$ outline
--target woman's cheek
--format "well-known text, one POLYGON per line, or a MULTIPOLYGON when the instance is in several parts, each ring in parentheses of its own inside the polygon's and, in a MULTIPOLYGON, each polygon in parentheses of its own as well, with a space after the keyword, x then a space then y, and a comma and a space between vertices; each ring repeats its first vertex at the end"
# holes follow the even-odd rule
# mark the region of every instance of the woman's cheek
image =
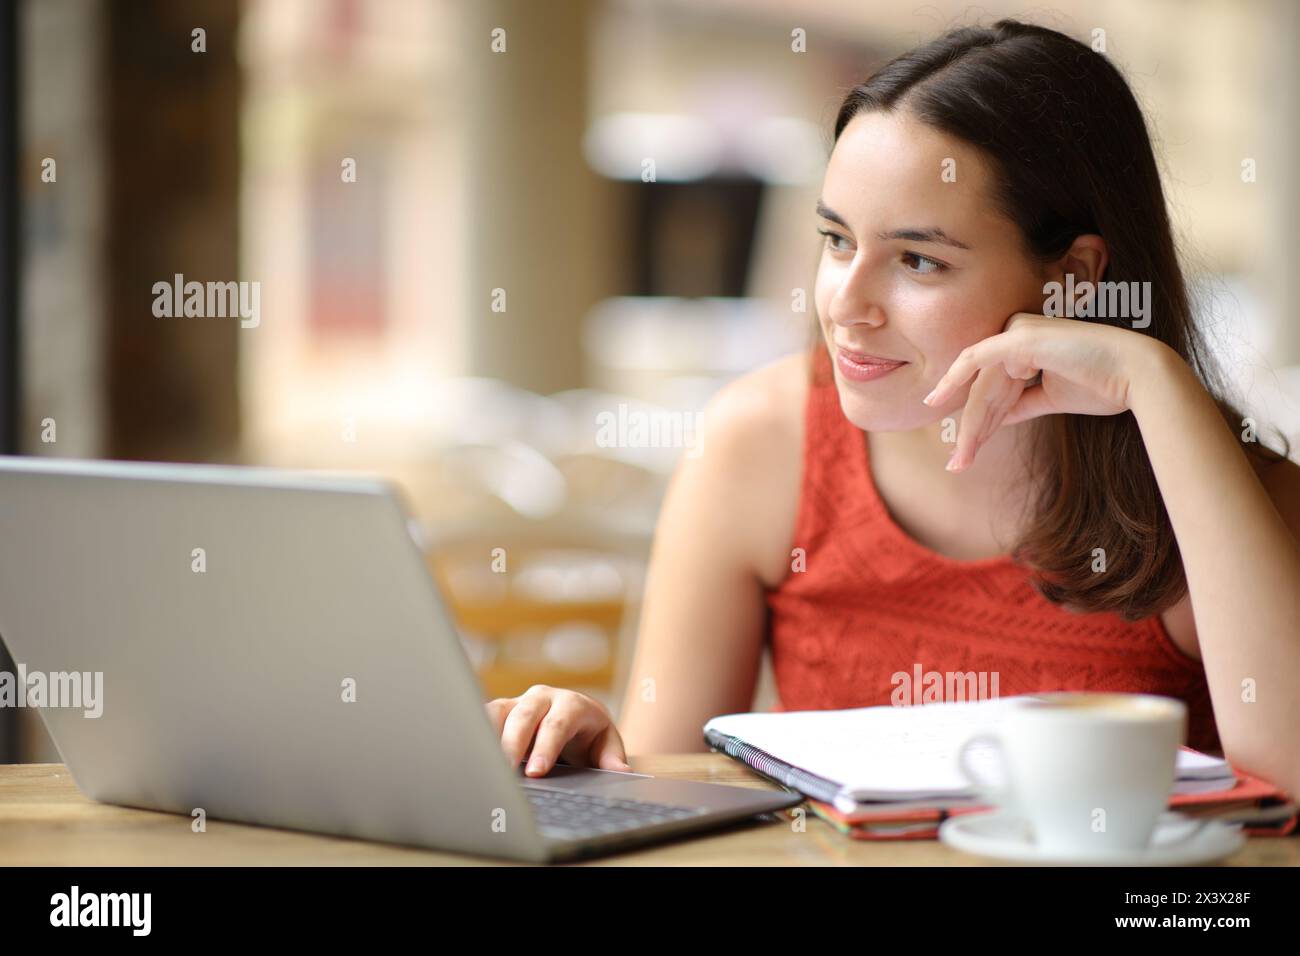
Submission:
POLYGON ((953 357, 964 348, 1000 331, 1006 320, 988 308, 989 303, 979 293, 955 288, 932 286, 914 286, 898 289, 896 297, 897 314, 900 319, 904 318, 918 339, 924 339, 937 350, 951 353, 953 357))
POLYGON ((960 315, 960 305, 952 303, 951 297, 935 295, 933 290, 907 290, 898 292, 891 304, 890 315, 898 331, 903 333, 914 348, 924 356, 928 364, 946 358, 949 364, 967 343, 963 340, 963 321, 960 315))
POLYGON ((815 278, 815 295, 819 302, 828 301, 838 288, 842 278, 843 269, 834 261, 823 255, 819 263, 815 278))
POLYGON ((823 262, 817 272, 814 289, 814 305, 822 328, 828 328, 831 320, 830 309, 832 301, 839 287, 840 277, 834 274, 835 270, 823 262))

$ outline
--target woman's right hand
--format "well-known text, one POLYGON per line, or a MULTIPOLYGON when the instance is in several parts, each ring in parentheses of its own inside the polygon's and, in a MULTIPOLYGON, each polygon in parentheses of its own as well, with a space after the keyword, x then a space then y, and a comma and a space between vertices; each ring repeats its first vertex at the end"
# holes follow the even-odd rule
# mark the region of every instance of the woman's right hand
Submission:
POLYGON ((484 705, 511 766, 517 767, 531 747, 531 756, 525 772, 531 777, 544 776, 560 757, 569 765, 628 772, 632 769, 627 762, 623 742, 608 711, 599 701, 579 692, 535 684, 519 697, 495 699, 484 705))

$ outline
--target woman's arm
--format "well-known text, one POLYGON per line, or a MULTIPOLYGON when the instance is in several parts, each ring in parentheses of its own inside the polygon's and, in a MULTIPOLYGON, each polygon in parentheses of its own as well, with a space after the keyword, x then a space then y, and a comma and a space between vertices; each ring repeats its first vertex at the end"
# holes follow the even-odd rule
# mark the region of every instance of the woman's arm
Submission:
POLYGON ((1225 755, 1236 765, 1300 795, 1300 560, 1297 469, 1288 463, 1271 467, 1283 480, 1274 485, 1280 512, 1208 393, 1185 362, 1167 346, 1153 341, 1147 367, 1132 378, 1128 403, 1137 420, 1177 539, 1187 579, 1198 641, 1225 755), (1287 512, 1293 523, 1290 527, 1280 511, 1287 512))
POLYGON ((1272 498, 1207 391, 1181 357, 1164 343, 1131 330, 1070 319, 1017 313, 1003 332, 965 348, 924 402, 943 409, 965 382, 975 377, 963 412, 954 467, 960 472, 995 428, 1047 414, 1112 414, 1133 411, 1177 540, 1186 576, 1197 638, 1225 754, 1232 763, 1300 796, 1300 481, 1292 464, 1277 464, 1268 471, 1272 498), (1042 385, 1026 387, 1036 370, 1042 373, 1042 385))
POLYGON ((658 519, 636 651, 618 724, 629 754, 704 751, 703 724, 714 715, 750 710, 760 664, 766 624, 764 585, 787 567, 800 476, 803 402, 798 386, 805 362, 798 355, 748 375, 724 388, 702 413, 703 440, 699 457, 684 456, 672 481, 658 519))

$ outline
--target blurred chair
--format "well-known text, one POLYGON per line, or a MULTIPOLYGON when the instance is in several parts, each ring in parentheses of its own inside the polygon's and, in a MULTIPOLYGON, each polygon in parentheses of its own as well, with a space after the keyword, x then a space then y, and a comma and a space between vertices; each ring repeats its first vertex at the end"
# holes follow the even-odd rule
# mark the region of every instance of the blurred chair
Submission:
POLYGON ((439 385, 439 416, 430 450, 437 462, 419 475, 396 476, 424 500, 427 563, 450 602, 467 651, 488 697, 516 696, 537 683, 582 689, 612 704, 638 613, 642 578, 665 476, 642 462, 621 457, 620 450, 595 448, 593 401, 604 407, 617 398, 574 392, 545 397, 488 379, 459 379, 439 385), (454 497, 454 510, 433 499, 454 497))
POLYGON ((425 558, 443 593, 447 595, 467 652, 480 679, 486 698, 517 696, 535 683, 586 690, 613 707, 625 635, 637 617, 647 541, 636 535, 620 534, 598 525, 575 522, 521 522, 517 520, 471 526, 430 528, 425 558))

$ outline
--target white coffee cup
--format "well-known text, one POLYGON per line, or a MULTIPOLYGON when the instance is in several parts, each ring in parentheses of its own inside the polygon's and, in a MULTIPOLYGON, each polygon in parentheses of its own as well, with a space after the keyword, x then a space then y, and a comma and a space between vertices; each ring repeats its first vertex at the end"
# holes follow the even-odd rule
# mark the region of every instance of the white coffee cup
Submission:
POLYGON ((966 740, 958 751, 958 764, 980 797, 1030 826, 1035 844, 1045 852, 1083 859, 1148 848, 1160 814, 1165 811, 1176 776, 1177 754, 1185 738, 1187 713, 1184 702, 1163 696, 1113 693, 1060 692, 1029 695, 1013 701, 994 731, 989 729, 966 740), (1003 784, 991 784, 974 770, 976 747, 992 745, 1002 769, 1003 784))

